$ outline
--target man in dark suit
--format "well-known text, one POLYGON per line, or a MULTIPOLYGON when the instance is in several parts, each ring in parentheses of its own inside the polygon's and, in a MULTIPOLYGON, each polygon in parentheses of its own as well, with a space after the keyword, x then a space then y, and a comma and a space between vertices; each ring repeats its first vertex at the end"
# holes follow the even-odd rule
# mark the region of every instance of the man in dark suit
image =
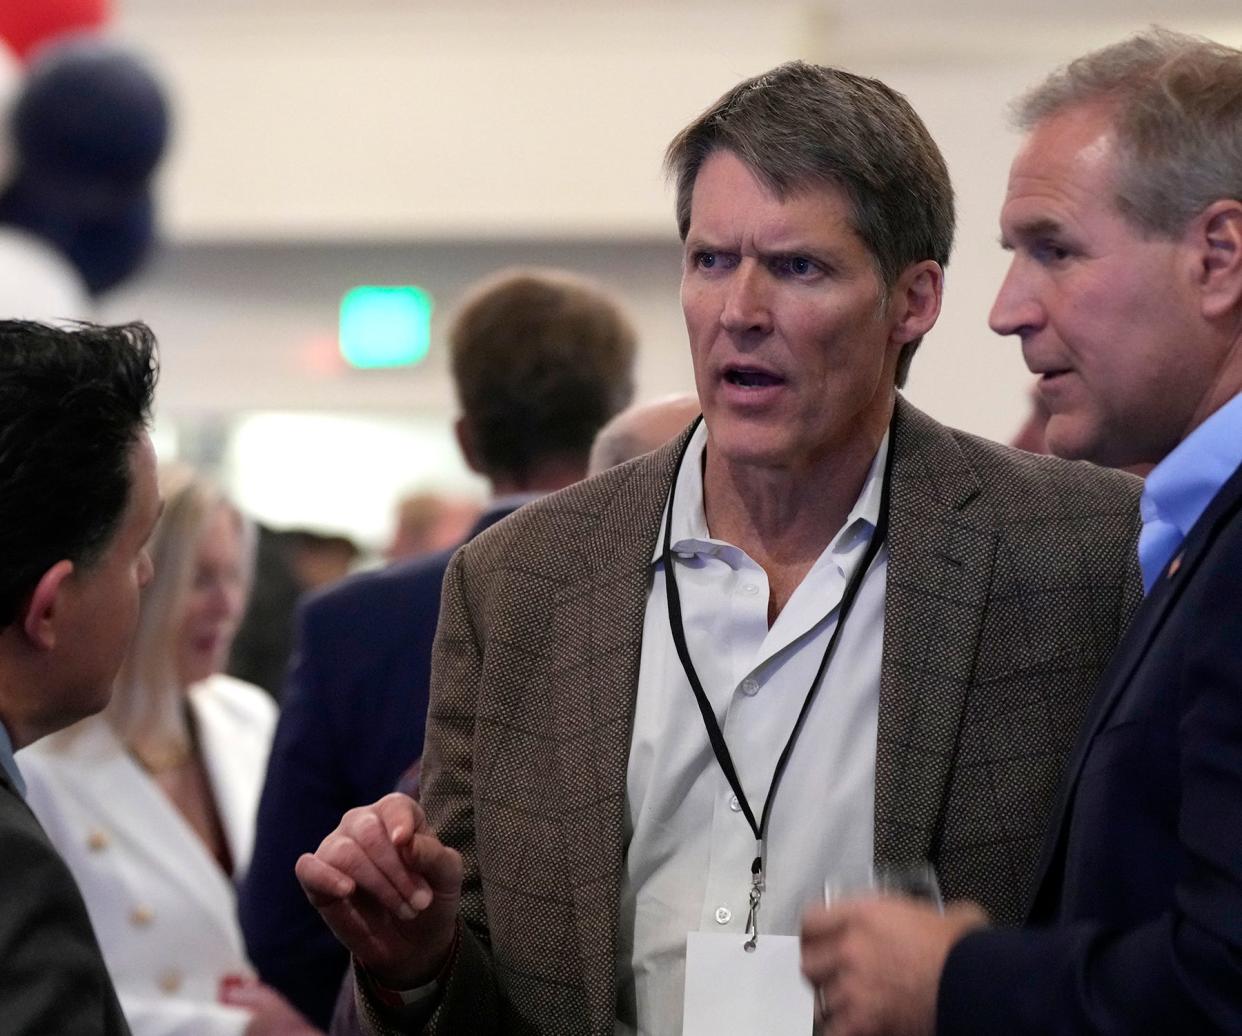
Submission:
POLYGON ((798 982, 798 918, 831 873, 929 859, 949 895, 976 897, 1014 921, 1032 878, 1039 835, 1090 692, 1136 599, 1137 481, 1117 473, 1015 451, 942 426, 898 395, 916 347, 937 319, 953 227, 952 193, 942 156, 909 103, 881 82, 796 61, 737 85, 677 136, 669 150, 684 248, 681 294, 703 420, 670 445, 533 504, 463 547, 446 573, 424 762, 422 806, 396 795, 351 813, 297 871, 326 918, 356 954, 362 1005, 380 1030, 449 1033, 677 1033, 686 1017, 702 1031, 738 1032, 738 1017, 764 1009, 752 1032, 810 1030, 812 1002, 798 982), (711 996, 688 995, 701 979, 711 996))
POLYGON ((154 340, 143 325, 107 328, 83 326, 72 332, 25 322, 0 321, 0 877, 6 890, 0 900, 0 1028, 12 1036, 44 1036, 51 1033, 118 1036, 128 1032, 82 899, 70 873, 23 800, 23 783, 13 752, 103 708, 135 627, 139 593, 153 572, 145 545, 160 511, 153 450, 146 431, 155 379, 154 340))
POLYGON ((804 932, 806 971, 820 987, 833 1034, 938 1032, 947 1034, 1242 1033, 1242 463, 1242 52, 1197 38, 1154 29, 1074 61, 1028 95, 1016 109, 1027 138, 1013 164, 1001 219, 1004 243, 1015 255, 992 312, 994 330, 1017 335, 1050 415, 1046 433, 1053 452, 1111 465, 1156 463, 1143 492, 1139 557, 1147 594, 1092 703, 1048 829, 1025 930, 981 927, 961 937, 961 918, 945 921, 909 903, 872 900, 814 914, 804 932))
MULTIPOLYGON (((299 612, 298 640, 259 811, 254 859, 241 895, 241 918, 250 956, 263 977, 317 1024, 326 1027, 349 957, 307 901, 292 871, 298 856, 317 847, 347 809, 390 792, 422 753, 432 647, 448 550, 354 577, 311 599, 299 612)), ((600 427, 631 400, 635 335, 619 306, 598 287, 556 270, 507 271, 478 285, 460 307, 449 333, 452 368, 462 413, 455 427, 458 443, 469 466, 489 480, 493 500, 470 535, 496 523, 524 502, 583 478, 592 442, 600 427)))

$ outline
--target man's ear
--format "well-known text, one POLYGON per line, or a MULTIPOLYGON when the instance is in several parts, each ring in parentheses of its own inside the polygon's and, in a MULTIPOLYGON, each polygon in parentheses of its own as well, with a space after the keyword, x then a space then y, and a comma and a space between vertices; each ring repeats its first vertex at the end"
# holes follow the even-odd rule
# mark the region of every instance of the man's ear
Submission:
POLYGON ((27 638, 38 650, 49 651, 56 646, 60 618, 67 604, 68 583, 75 570, 74 562, 62 559, 46 571, 37 584, 27 603, 24 613, 20 617, 20 624, 27 638))
POLYGON ((1242 312, 1242 202, 1225 199, 1213 203, 1203 210, 1193 223, 1190 231, 1197 261, 1196 272, 1204 316, 1212 320, 1242 312))
POLYGON ((908 267, 903 271, 893 289, 890 302, 893 325, 891 337, 895 344, 903 345, 924 335, 933 327, 940 313, 942 298, 944 274, 940 264, 932 260, 924 260, 908 267))
POLYGON ((454 422, 454 434, 460 450, 468 466, 473 472, 483 475, 487 474, 481 463, 472 428, 467 418, 463 415, 454 422))

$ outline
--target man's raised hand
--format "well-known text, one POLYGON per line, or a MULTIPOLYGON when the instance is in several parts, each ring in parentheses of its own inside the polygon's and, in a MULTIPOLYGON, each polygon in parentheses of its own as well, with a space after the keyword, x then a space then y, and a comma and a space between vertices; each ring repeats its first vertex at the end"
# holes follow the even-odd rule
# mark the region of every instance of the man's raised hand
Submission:
POLYGON ((453 946, 462 878, 462 860, 456 851, 443 845, 430 830, 421 807, 410 797, 393 792, 371 805, 350 810, 314 853, 303 854, 296 863, 296 874, 311 902, 340 941, 378 982, 395 990, 411 989, 432 981, 445 966, 453 946))

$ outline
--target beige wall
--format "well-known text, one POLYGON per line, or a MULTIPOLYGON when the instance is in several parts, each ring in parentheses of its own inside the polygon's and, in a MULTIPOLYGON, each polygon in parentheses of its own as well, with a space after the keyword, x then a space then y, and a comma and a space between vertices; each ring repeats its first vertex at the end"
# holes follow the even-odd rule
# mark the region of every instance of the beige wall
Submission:
POLYGON ((512 0, 459 0, 453 5, 408 0, 124 0, 117 30, 147 52, 162 72, 176 103, 176 137, 160 188, 169 246, 145 279, 107 302, 104 317, 145 317, 160 333, 166 353, 160 412, 174 422, 263 409, 410 413, 446 422, 454 410, 442 359, 435 355, 419 370, 388 375, 342 371, 332 358, 337 302, 356 283, 421 283, 438 295, 437 331, 466 283, 501 264, 539 262, 571 266, 606 280, 631 304, 643 336, 639 394, 651 396, 690 387, 677 294, 678 250, 659 160, 675 130, 736 80, 794 56, 820 60, 880 76, 907 93, 946 152, 958 194, 959 230, 943 315, 914 367, 909 395, 946 422, 1003 440, 1021 423, 1028 378, 1014 343, 987 331, 986 313, 1004 270, 995 224, 1014 139, 1004 126, 1004 104, 1067 56, 1155 21, 1242 43, 1242 15, 1235 0, 1044 0, 961 0, 934 5, 850 0, 833 3, 743 0, 512 0))

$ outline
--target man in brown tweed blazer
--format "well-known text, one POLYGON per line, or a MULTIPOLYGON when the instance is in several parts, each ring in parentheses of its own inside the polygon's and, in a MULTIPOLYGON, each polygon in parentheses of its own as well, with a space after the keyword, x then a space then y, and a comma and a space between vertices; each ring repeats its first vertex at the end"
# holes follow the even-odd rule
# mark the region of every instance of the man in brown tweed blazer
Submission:
POLYGON ((801 906, 841 860, 933 864, 946 898, 973 898, 1002 923, 1017 919, 1056 782, 1094 684, 1140 592, 1133 560, 1138 483, 1124 475, 1017 452, 941 426, 897 396, 915 348, 937 319, 952 233, 952 195, 942 157, 910 106, 883 83, 796 62, 739 85, 680 134, 668 150, 685 253, 682 294, 703 419, 671 445, 526 508, 462 548, 447 571, 435 658, 421 806, 397 795, 352 812, 297 871, 310 897, 357 960, 360 1006, 378 1032, 677 1033, 687 935, 714 929, 742 940, 747 886, 762 909, 745 934, 791 938, 801 906), (796 631, 733 686, 716 678, 746 639, 777 640, 792 622, 796 631), (726 874, 736 912, 714 895, 720 859, 740 852, 755 872, 726 874), (763 806, 773 772, 784 775, 772 821, 763 806), (753 735, 778 713, 778 737, 753 735))

